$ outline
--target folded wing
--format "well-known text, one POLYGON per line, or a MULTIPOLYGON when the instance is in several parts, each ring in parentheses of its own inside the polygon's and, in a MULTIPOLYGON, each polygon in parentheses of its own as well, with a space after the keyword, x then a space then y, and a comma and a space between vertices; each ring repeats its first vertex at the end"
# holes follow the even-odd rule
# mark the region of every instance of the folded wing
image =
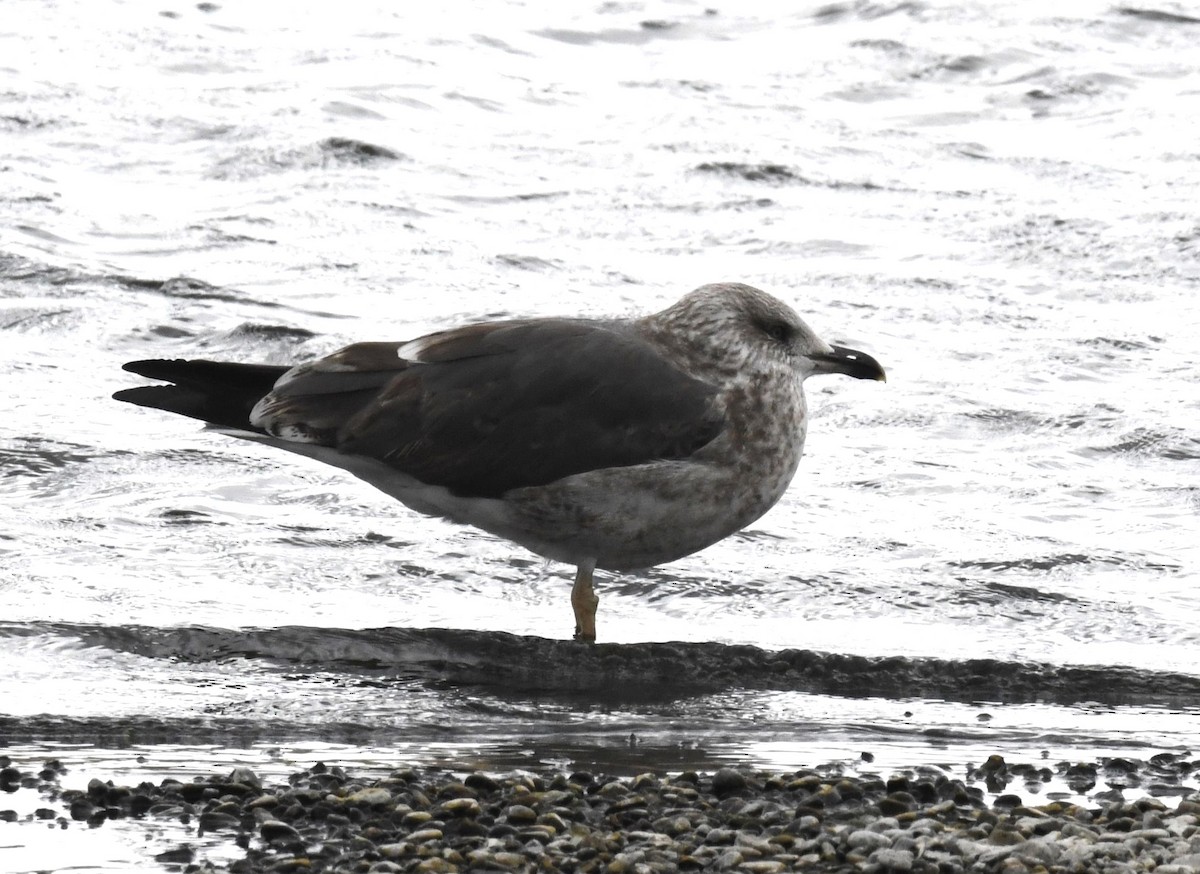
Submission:
POLYGON ((138 398, 132 393, 175 390, 195 394, 203 373, 217 392, 228 391, 231 374, 212 367, 255 367, 204 362, 163 362, 173 366, 156 372, 143 361, 135 372, 176 382, 177 386, 135 389, 117 394, 120 399, 195 416, 197 412, 221 410, 221 417, 206 419, 222 425, 260 430, 281 440, 314 443, 378 460, 427 484, 440 485, 461 496, 496 497, 511 489, 542 484, 588 470, 687 457, 718 435, 725 425, 715 388, 680 371, 649 344, 626 329, 593 322, 553 319, 488 323, 435 334, 405 343, 361 343, 282 374, 281 369, 238 372, 238 377, 273 377, 247 408, 244 389, 234 403, 191 399, 187 410, 138 398), (240 426, 230 421, 229 407, 243 411, 240 426), (195 365, 194 374, 180 365, 195 365))

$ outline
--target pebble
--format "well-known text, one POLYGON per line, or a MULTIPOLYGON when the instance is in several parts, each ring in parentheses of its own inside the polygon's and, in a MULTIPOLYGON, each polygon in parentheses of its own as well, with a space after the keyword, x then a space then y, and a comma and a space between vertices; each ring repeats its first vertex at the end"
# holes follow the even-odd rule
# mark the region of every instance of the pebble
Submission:
POLYGON ((409 841, 416 843, 424 843, 430 841, 439 841, 444 837, 444 833, 440 829, 434 828, 426 828, 411 833, 408 837, 409 841))
POLYGON ((380 806, 388 804, 392 799, 392 795, 387 789, 376 787, 369 787, 350 794, 343 799, 344 803, 367 806, 380 806))
POLYGON ((741 792, 746 789, 748 782, 744 774, 730 768, 722 768, 713 775, 711 784, 713 792, 720 798, 741 792))
POLYGON ((288 824, 277 820, 266 820, 260 826, 260 833, 263 839, 271 842, 278 841, 291 840, 299 838, 299 833, 295 828, 288 824))
POLYGON ((849 834, 846 843, 848 848, 858 850, 864 850, 868 852, 883 847, 890 846, 891 840, 882 834, 864 829, 859 829, 849 834))
POLYGON ((474 798, 464 797, 457 797, 440 804, 435 808, 434 813, 452 817, 478 817, 482 812, 479 804, 474 798))
POLYGON ((911 851, 889 848, 880 848, 871 853, 866 869, 868 872, 879 871, 907 872, 913 870, 914 855, 911 851))
MULTIPOLYGON (((217 870, 204 857, 205 849, 227 841, 245 856, 220 867, 234 874, 263 871, 452 874, 474 870, 525 872, 572 871, 582 874, 660 874, 687 869, 765 874, 801 869, 855 871, 867 874, 1033 874, 1092 871, 1173 874, 1200 870, 1200 793, 1190 789, 1200 771, 1186 754, 1162 754, 1149 764, 1125 758, 1098 762, 1022 765, 993 755, 959 781, 932 767, 879 776, 846 776, 838 764, 783 774, 725 767, 712 774, 640 774, 627 780, 588 772, 463 776, 435 769, 408 768, 371 782, 321 764, 269 786, 247 768, 186 782, 172 779, 130 787, 92 779, 85 790, 61 790, 50 762, 33 779, 7 761, 1 782, 16 787, 30 779, 61 810, 39 807, 33 816, 94 827, 121 817, 171 819, 206 837, 196 846, 159 855, 191 874, 217 870), (1028 807, 1019 795, 994 793, 992 803, 976 783, 998 785, 1011 777, 1043 784, 1056 775, 1060 783, 1098 781, 1087 805, 1056 801, 1028 807), (1169 786, 1170 792, 1129 800, 1096 778, 1130 787, 1169 786)), ((14 821, 15 813, 0 810, 0 820, 14 821)))
POLYGON ((537 813, 531 808, 522 804, 516 804, 508 807, 503 811, 503 815, 506 820, 511 823, 522 824, 526 823, 531 824, 537 821, 537 813))

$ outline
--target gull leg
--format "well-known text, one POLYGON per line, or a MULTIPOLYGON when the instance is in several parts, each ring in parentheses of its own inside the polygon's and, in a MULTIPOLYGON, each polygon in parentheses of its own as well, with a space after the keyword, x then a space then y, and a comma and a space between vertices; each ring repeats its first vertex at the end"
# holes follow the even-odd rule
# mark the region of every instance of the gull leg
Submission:
POLYGON ((593 589, 593 579, 594 561, 579 565, 571 595, 571 600, 576 622, 574 639, 594 644, 596 635, 595 623, 596 611, 599 600, 593 589))

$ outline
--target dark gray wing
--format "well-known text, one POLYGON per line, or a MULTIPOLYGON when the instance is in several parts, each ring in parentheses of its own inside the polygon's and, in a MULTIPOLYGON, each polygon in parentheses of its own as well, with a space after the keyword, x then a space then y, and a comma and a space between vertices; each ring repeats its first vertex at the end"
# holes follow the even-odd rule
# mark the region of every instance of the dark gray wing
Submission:
POLYGON ((511 489, 544 484, 569 475, 595 469, 686 457, 713 439, 725 425, 712 385, 688 376, 638 336, 599 323, 552 319, 480 324, 403 343, 361 343, 288 373, 254 411, 253 424, 277 436, 330 445, 344 452, 373 457, 428 484, 442 485, 461 496, 496 497, 511 489))

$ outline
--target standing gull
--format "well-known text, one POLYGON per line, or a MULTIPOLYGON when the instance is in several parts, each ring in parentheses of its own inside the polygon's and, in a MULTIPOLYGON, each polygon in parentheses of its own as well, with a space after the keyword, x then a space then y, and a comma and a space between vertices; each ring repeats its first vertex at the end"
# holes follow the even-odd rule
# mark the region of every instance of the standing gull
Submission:
POLYGON ((125 389, 115 399, 196 418, 235 436, 269 444, 343 468, 419 512, 471 525, 578 568, 571 596, 578 640, 594 641, 597 599, 592 584, 594 569, 633 570, 679 559, 727 537, 759 518, 782 497, 800 462, 808 422, 802 382, 813 374, 834 373, 883 381, 885 373, 874 357, 822 341, 787 305, 748 284, 722 283, 702 286, 659 313, 636 319, 545 318, 488 322, 435 333, 404 342, 364 342, 296 367, 190 360, 145 360, 126 363, 125 370, 173 384, 125 389))

